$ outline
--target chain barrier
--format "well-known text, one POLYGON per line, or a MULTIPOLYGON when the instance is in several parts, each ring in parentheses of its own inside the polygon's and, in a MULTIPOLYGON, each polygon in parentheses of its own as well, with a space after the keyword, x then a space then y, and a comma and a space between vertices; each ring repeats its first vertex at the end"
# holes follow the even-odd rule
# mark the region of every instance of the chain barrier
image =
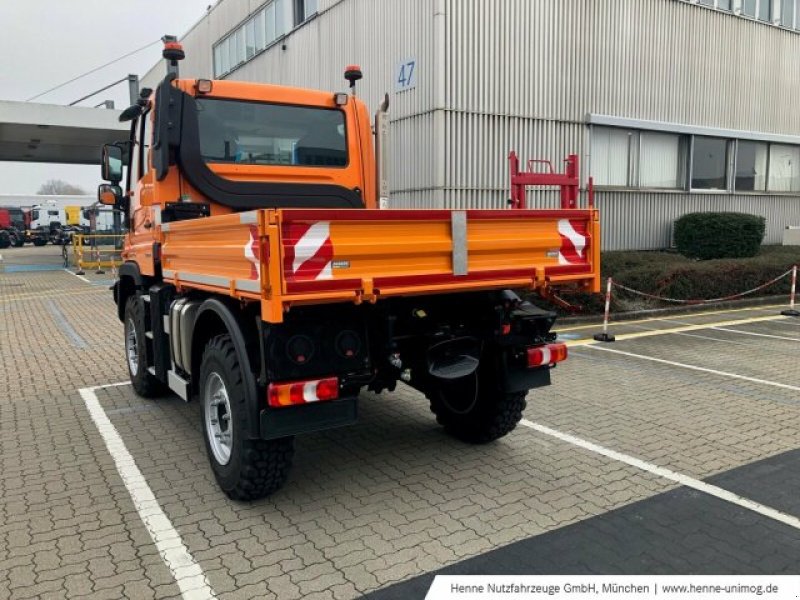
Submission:
POLYGON ((636 290, 624 285, 614 282, 613 286, 617 288, 636 295, 650 299, 671 303, 687 305, 699 305, 716 303, 733 300, 751 295, 772 285, 782 280, 795 271, 796 266, 781 275, 755 288, 739 293, 723 297, 710 299, 678 299, 660 296, 636 290))
POLYGON ((699 306, 733 300, 751 295, 775 284, 791 275, 791 281, 790 304, 788 309, 781 312, 783 316, 800 317, 800 311, 796 310, 796 295, 798 266, 796 265, 789 270, 779 276, 752 289, 742 292, 723 297, 710 299, 678 299, 660 296, 637 290, 613 281, 612 277, 608 277, 606 294, 603 327, 603 331, 593 336, 596 341, 607 342, 615 341, 614 335, 608 333, 608 327, 610 319, 610 308, 613 288, 615 288, 643 298, 676 304, 692 306, 699 306))

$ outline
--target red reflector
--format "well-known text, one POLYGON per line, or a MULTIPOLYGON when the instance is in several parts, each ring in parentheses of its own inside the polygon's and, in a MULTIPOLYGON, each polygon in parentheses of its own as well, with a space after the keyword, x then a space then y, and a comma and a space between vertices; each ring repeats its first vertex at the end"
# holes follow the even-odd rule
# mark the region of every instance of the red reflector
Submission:
POLYGON ((568 355, 567 345, 563 344, 549 344, 549 345, 532 348, 527 348, 527 361, 528 367, 536 367, 550 365, 566 360, 568 355))
POLYGON ((291 382, 275 384, 270 384, 267 392, 268 404, 273 407, 281 407, 337 399, 339 395, 339 382, 337 377, 315 380, 291 382))

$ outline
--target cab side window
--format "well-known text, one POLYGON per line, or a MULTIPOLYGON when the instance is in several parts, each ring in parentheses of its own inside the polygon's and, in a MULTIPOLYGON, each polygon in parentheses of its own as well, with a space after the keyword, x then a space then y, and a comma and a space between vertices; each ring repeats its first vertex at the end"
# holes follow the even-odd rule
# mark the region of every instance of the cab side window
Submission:
POLYGON ((140 177, 140 147, 139 143, 140 133, 140 122, 137 121, 135 129, 135 136, 133 144, 130 151, 130 161, 128 182, 129 190, 135 190, 136 185, 140 177))
POLYGON ((141 125, 139 138, 141 151, 140 162, 140 178, 144 175, 148 168, 150 150, 152 142, 152 115, 150 110, 141 116, 141 125))

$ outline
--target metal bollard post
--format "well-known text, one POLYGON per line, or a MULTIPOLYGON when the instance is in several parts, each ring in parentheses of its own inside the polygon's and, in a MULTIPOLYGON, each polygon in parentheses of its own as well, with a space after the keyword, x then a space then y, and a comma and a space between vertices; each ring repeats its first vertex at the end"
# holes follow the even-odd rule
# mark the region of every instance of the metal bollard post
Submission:
POLYGON ((795 307, 796 301, 797 272, 798 268, 797 265, 794 265, 792 271, 792 276, 790 296, 790 308, 781 312, 782 316, 800 317, 800 312, 795 307))
POLYGON ((97 269, 94 274, 104 274, 105 272, 102 267, 101 252, 99 248, 99 244, 95 246, 95 256, 97 264, 97 269))
POLYGON ((597 341, 610 343, 615 341, 615 336, 608 333, 609 316, 613 281, 610 276, 607 281, 607 288, 605 302, 605 306, 603 328, 603 332, 594 335, 593 339, 597 341))

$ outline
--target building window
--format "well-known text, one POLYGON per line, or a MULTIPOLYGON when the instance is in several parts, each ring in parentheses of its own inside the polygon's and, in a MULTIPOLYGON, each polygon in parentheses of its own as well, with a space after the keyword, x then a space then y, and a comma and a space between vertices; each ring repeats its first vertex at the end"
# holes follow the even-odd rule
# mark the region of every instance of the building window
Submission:
MULTIPOLYGON (((250 60, 286 32, 286 28, 284 24, 284 5, 287 0, 274 0, 261 8, 248 20, 215 45, 213 49, 214 77, 220 77, 228 73, 243 63, 250 60)), ((311 8, 316 12, 317 0, 306 0, 306 9, 311 8)))
POLYGON ((682 0, 688 3, 737 14, 768 23, 791 29, 800 30, 800 0, 682 0))
POLYGON ((772 22, 772 0, 759 0, 758 14, 758 18, 763 21, 768 22, 772 22))
POLYGON ((691 188, 701 190, 727 190, 728 158, 728 139, 697 136, 694 139, 692 165, 692 175, 691 188))
POLYGON ((294 25, 297 26, 315 14, 318 10, 318 0, 294 0, 294 25))
POLYGON ((794 28, 800 24, 795 22, 798 11, 798 0, 782 0, 781 7, 780 22, 782 26, 789 28, 794 28))
POLYGON ((772 0, 742 0, 741 6, 742 14, 750 17, 757 18, 762 21, 767 22, 772 22, 772 0))
POLYGON ((648 188, 678 189, 685 186, 685 168, 687 163, 686 152, 688 144, 685 136, 674 134, 642 131, 640 135, 640 145, 638 166, 639 180, 639 187, 648 188))
POLYGON ((676 134, 605 127, 594 127, 592 131, 592 174, 597 186, 607 186, 658 189, 682 189, 686 187, 686 174, 688 143, 688 137, 676 134))
POLYGON ((736 191, 756 191, 763 192, 767 190, 768 144, 750 141, 739 141, 737 144, 735 186, 736 191))
POLYGON ((632 185, 630 174, 630 161, 631 148, 635 146, 634 138, 638 133, 630 130, 607 127, 594 127, 592 131, 592 172, 596 185, 603 186, 628 186, 632 185))
POLYGON ((261 10, 257 14, 253 20, 254 24, 255 52, 259 52, 266 48, 266 34, 265 11, 261 10))
POLYGON ((800 191, 800 146, 792 146, 777 144, 771 144, 769 152, 769 180, 768 187, 769 191, 778 192, 796 192, 800 191))
POLYGON ((277 27, 276 12, 276 3, 272 3, 264 9, 265 23, 265 37, 267 44, 268 44, 278 37, 279 28, 277 27))
POLYGON ((251 19, 245 26, 244 30, 246 51, 246 60, 250 59, 255 55, 256 51, 255 19, 251 19))

